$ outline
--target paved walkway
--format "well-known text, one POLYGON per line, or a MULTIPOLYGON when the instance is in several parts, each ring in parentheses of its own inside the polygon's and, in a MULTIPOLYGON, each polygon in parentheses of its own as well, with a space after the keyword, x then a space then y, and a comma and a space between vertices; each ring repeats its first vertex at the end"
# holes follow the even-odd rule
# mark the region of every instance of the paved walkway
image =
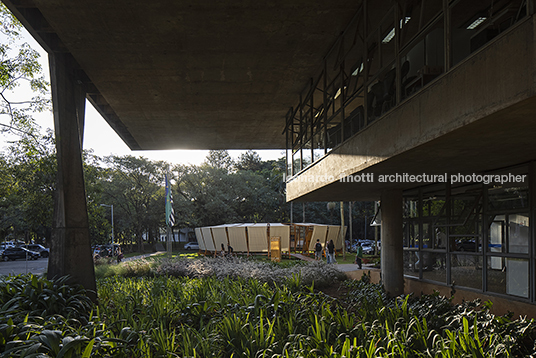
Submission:
POLYGON ((304 255, 295 253, 291 253, 290 255, 295 258, 306 261, 311 262, 315 261, 316 260, 312 258, 304 255))
MULTIPOLYGON (((358 264, 336 264, 337 268, 342 271, 344 272, 359 271, 360 271, 360 270, 357 265, 358 264)), ((374 269, 372 265, 367 265, 363 264, 362 267, 361 271, 366 270, 374 269)))
MULTIPOLYGON (((358 264, 340 264, 336 263, 337 268, 341 271, 345 272, 358 271, 360 270, 357 265, 358 264)), ((297 254, 295 253, 290 255, 293 257, 306 261, 311 262, 315 261, 315 259, 301 254, 297 254)), ((368 270, 374 268, 372 267, 374 266, 370 265, 363 264, 361 270, 368 270)))
POLYGON ((140 255, 125 258, 121 261, 130 261, 140 259, 157 255, 164 254, 167 252, 165 251, 157 251, 157 252, 140 255))

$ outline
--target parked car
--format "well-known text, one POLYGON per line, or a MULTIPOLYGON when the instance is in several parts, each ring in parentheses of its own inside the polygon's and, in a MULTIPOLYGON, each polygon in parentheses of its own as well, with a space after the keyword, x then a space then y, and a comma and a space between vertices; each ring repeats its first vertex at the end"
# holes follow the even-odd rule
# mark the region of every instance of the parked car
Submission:
POLYGON ((94 257, 107 257, 118 256, 119 252, 121 252, 121 249, 119 244, 104 244, 102 245, 96 245, 93 249, 93 253, 94 257))
POLYGON ((362 246, 363 252, 363 254, 368 255, 373 255, 374 253, 374 246, 373 244, 369 246, 362 246))
POLYGON ((2 260, 6 261, 20 259, 32 259, 37 260, 40 256, 40 254, 22 247, 12 247, 10 248, 6 248, 2 254, 2 260))
POLYGON ((36 252, 40 254, 40 257, 45 258, 49 257, 49 249, 39 244, 27 244, 29 245, 25 245, 21 246, 23 247, 31 251, 32 251, 36 252))
POLYGON ((184 245, 184 249, 189 250, 199 250, 199 246, 198 242, 189 242, 184 245))
POLYGON ((0 244, 0 256, 1 254, 6 248, 15 247, 15 245, 11 242, 4 242, 0 244))
POLYGON ((478 251, 477 248, 475 240, 461 240, 457 242, 456 243, 456 250, 459 251, 470 251, 474 252, 478 251))
MULTIPOLYGON (((360 240, 359 242, 361 243, 363 254, 368 255, 373 255, 374 253, 374 241, 372 240, 360 240)), ((354 244, 351 252, 357 252, 357 244, 354 244)), ((379 249, 379 242, 378 245, 378 254, 380 250, 379 249)))

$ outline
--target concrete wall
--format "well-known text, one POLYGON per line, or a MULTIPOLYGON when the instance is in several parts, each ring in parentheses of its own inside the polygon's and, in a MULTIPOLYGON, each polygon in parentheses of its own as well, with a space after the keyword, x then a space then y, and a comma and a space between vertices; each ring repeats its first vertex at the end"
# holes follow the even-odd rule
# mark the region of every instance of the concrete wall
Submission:
MULTIPOLYGON (((455 286, 455 291, 453 303, 457 304, 466 301, 471 301, 476 299, 480 299, 484 302, 490 300, 493 304, 491 312, 497 315, 503 315, 508 313, 509 311, 514 312, 514 317, 523 316, 530 318, 536 318, 536 305, 522 302, 511 299, 488 295, 478 292, 466 290, 455 286)), ((404 277, 404 294, 414 293, 418 298, 422 294, 433 294, 436 290, 443 296, 450 297, 452 289, 450 286, 429 283, 420 281, 409 277, 404 277)), ((346 275, 351 279, 360 280, 364 273, 370 274, 372 283, 379 283, 381 278, 380 269, 366 269, 347 272, 346 275)))
MULTIPOLYGON (((389 173, 393 171, 443 173, 446 167, 453 171, 474 170, 474 165, 480 170, 494 169, 487 166, 512 164, 515 156, 511 151, 517 151, 524 157, 517 133, 536 132, 536 125, 526 119, 535 114, 536 70, 534 35, 534 18, 530 17, 514 26, 419 92, 351 138, 328 155, 307 169, 297 178, 287 183, 287 200, 294 200, 314 191, 328 191, 337 184, 339 177, 362 172, 389 173), (494 161, 478 160, 489 154, 487 147, 492 149, 497 145, 510 150, 510 154, 494 161), (469 162, 460 161, 459 156, 468 154, 469 162), (475 150, 475 135, 482 141, 475 150), (328 178, 332 176, 331 180, 313 180, 310 178, 328 178)), ((353 200, 377 198, 380 191, 389 188, 385 185, 361 185, 356 187, 353 200)), ((324 200, 325 195, 314 195, 303 200, 324 200)), ((348 192, 348 187, 340 193, 348 192)))

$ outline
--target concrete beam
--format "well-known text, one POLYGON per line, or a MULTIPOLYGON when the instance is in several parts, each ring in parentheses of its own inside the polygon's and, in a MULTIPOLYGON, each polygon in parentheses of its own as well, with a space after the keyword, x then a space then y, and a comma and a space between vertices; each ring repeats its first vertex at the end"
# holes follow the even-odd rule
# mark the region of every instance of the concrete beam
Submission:
POLYGON ((402 190, 382 191, 381 200, 382 221, 381 232, 381 264, 382 280, 386 291, 393 296, 397 296, 404 293, 403 260, 403 235, 402 231, 403 225, 403 219, 402 190))
POLYGON ((82 157, 82 145, 84 114, 85 93, 76 77, 72 57, 61 53, 49 56, 56 141, 58 171, 53 223, 53 230, 48 270, 48 278, 70 275, 72 282, 81 284, 88 290, 93 290, 92 298, 95 299, 96 286, 90 241, 82 157))

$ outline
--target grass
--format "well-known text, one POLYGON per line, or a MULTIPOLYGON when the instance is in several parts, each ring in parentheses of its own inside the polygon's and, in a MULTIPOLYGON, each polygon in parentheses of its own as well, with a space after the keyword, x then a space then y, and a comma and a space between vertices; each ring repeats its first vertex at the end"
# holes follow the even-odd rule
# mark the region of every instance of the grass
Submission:
POLYGON ((99 306, 93 306, 79 287, 67 285, 65 279, 54 282, 29 275, 3 278, 0 282, 0 298, 4 304, 0 308, 0 350, 2 357, 269 357, 307 358, 328 357, 342 358, 403 357, 447 357, 452 358, 479 357, 534 357, 535 322, 506 316, 496 317, 489 312, 490 303, 469 302, 452 307, 450 300, 437 294, 415 298, 411 296, 389 298, 380 285, 370 284, 368 275, 360 281, 346 281, 348 295, 336 300, 303 284, 299 275, 288 278, 280 284, 264 283, 254 278, 208 276, 203 278, 175 277, 110 277, 98 280, 99 306))

